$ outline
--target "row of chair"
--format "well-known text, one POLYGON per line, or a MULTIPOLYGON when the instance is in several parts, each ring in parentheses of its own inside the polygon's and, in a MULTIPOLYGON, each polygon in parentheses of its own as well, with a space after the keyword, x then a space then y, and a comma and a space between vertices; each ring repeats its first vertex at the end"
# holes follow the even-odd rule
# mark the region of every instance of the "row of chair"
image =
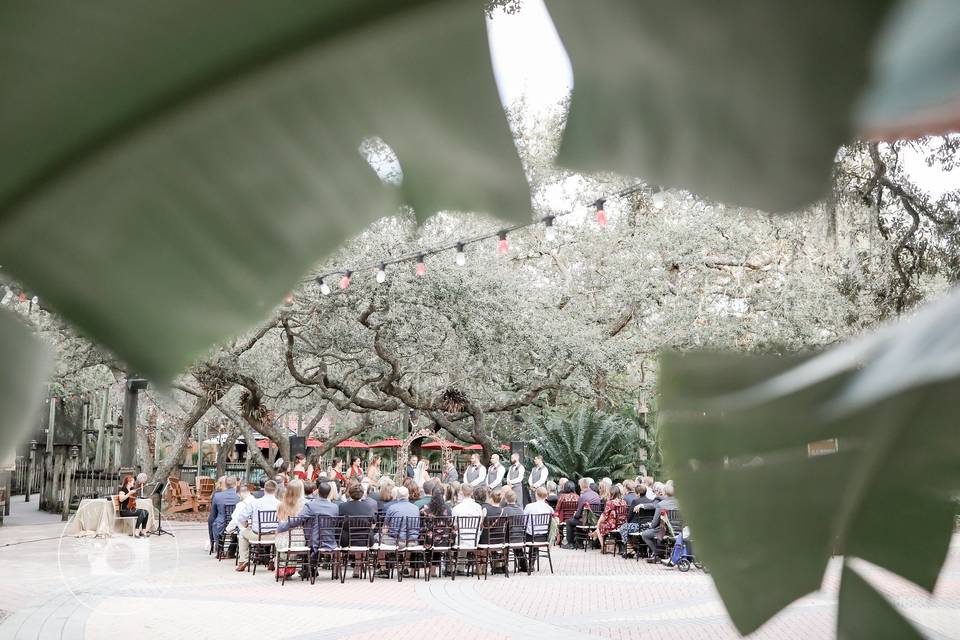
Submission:
MULTIPOLYGON (((257 541, 252 541, 249 566, 256 572, 256 566, 274 562, 278 581, 285 582, 288 568, 294 568, 313 583, 321 567, 329 567, 331 578, 345 582, 348 567, 353 567, 354 577, 366 577, 372 583, 377 575, 402 581, 405 575, 416 577, 422 571, 427 581, 433 573, 453 579, 459 574, 486 578, 488 574, 499 571, 509 577, 512 565, 513 573, 539 571, 540 556, 546 556, 552 574, 553 570, 550 546, 550 514, 489 517, 482 521, 481 516, 459 517, 315 516, 277 536, 286 536, 286 543, 278 550, 274 536, 260 534, 257 541)), ((276 525, 276 512, 262 511, 258 513, 258 531, 271 531, 276 525)), ((230 541, 225 533, 216 543, 217 559, 225 557, 230 541)))

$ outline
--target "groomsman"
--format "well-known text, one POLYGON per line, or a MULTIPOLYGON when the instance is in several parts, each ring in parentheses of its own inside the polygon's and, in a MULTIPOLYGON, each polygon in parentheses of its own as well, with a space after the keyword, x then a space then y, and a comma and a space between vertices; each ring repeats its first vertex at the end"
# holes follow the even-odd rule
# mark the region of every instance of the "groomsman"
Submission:
POLYGON ((524 491, 523 482, 525 474, 525 469, 520 462, 520 455, 517 453, 511 453, 511 465, 507 472, 507 483, 516 495, 521 507, 527 503, 526 491, 524 491))
POLYGON ((478 454, 472 454, 470 460, 470 465, 465 469, 464 478, 464 483, 472 487, 480 486, 484 483, 487 475, 487 471, 480 463, 478 454))
POLYGON ((492 491, 502 486, 506 470, 500 462, 500 456, 494 453, 491 457, 491 464, 487 470, 486 481, 487 487, 492 491))
POLYGON ((530 495, 535 497, 537 488, 545 486, 549 475, 548 469, 545 467, 542 456, 538 455, 534 457, 534 466, 529 475, 528 485, 530 490, 530 495))
POLYGON ((454 482, 459 481, 459 475, 452 461, 446 461, 443 465, 443 472, 441 478, 442 483, 447 484, 454 482))

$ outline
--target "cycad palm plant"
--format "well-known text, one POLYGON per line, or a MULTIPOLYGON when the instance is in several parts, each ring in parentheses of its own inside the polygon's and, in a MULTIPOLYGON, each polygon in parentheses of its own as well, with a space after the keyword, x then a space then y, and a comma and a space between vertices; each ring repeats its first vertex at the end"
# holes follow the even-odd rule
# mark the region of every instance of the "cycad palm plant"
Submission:
POLYGON ((553 477, 565 477, 575 480, 586 477, 597 479, 606 476, 616 479, 621 479, 635 474, 635 467, 627 446, 630 432, 630 423, 621 416, 605 414, 590 408, 580 408, 568 414, 552 415, 543 420, 537 427, 535 436, 530 443, 533 449, 542 456, 553 477))

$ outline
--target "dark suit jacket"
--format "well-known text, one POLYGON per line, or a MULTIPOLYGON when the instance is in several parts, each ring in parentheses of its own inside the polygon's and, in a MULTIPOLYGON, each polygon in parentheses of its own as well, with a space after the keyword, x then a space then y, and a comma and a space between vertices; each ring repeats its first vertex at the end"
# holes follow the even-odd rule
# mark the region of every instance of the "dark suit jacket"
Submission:
POLYGON ((634 523, 639 523, 641 518, 646 519, 647 516, 651 515, 654 504, 654 501, 648 498, 644 495, 637 495, 633 501, 632 505, 628 509, 628 521, 634 523), (641 510, 638 512, 634 512, 632 508, 637 506, 642 506, 641 510), (649 505, 649 510, 646 506, 649 505))
MULTIPOLYGON (((278 525, 277 533, 286 532, 289 528, 303 526, 304 521, 317 516, 339 516, 339 509, 337 504, 325 499, 315 499, 306 503, 298 516, 278 525)), ((332 549, 336 547, 336 537, 333 529, 326 529, 322 531, 315 527, 311 531, 310 545, 313 550, 322 547, 326 549, 332 549)))
POLYGON ((413 465, 408 464, 407 463, 405 473, 406 471, 406 477, 410 478, 414 478, 415 476, 415 469, 413 465))
POLYGON ((376 505, 371 505, 365 500, 351 500, 339 504, 339 515, 346 517, 353 516, 364 516, 375 517, 377 510, 376 505))
POLYGON ((235 489, 227 489, 214 493, 211 500, 210 515, 207 517, 212 524, 214 539, 218 538, 225 528, 226 524, 225 506, 236 505, 240 499, 235 489))

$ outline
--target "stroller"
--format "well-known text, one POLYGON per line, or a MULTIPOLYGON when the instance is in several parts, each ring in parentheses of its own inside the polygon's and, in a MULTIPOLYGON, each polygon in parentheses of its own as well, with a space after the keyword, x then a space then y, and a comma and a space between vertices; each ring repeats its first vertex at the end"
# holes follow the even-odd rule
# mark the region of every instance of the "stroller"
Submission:
POLYGON ((689 527, 684 526, 681 532, 675 538, 670 560, 681 572, 685 572, 689 571, 691 564, 704 572, 709 573, 702 563, 697 560, 691 545, 689 527))

